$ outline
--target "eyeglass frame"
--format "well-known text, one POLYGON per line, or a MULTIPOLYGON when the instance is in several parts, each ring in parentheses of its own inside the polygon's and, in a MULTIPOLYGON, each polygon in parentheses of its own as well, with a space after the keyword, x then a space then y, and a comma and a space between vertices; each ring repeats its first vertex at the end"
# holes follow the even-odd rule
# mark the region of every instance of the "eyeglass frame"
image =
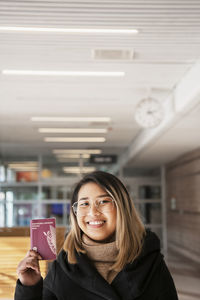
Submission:
MULTIPOLYGON (((76 212, 74 206, 76 203, 77 205, 79 201, 75 201, 77 202, 74 202, 72 206, 71 206, 73 211, 76 216, 77 216, 77 210, 76 212)), ((94 202, 96 208, 98 212, 102 213, 102 212, 98 210, 98 206, 96 204, 97 198, 94 202)), ((111 198, 113 197, 107 196, 112 200, 112 204, 113 202, 116 206, 116 202, 115 199, 111 198)), ((91 204, 90 202, 89 211, 91 208, 91 204)), ((87 213, 82 216, 89 214, 88 213, 90 212, 88 211, 87 213)), ((114 204, 113 207, 114 209, 114 204)))

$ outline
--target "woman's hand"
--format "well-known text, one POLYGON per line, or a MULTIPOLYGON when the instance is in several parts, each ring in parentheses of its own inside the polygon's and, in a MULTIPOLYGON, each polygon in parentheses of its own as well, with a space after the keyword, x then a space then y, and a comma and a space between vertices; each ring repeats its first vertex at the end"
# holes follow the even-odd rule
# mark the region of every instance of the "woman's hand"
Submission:
POLYGON ((17 268, 17 271, 18 277, 21 283, 28 286, 34 285, 40 281, 41 277, 39 262, 39 259, 42 259, 40 255, 35 251, 31 250, 30 249, 27 253, 26 257, 20 262, 17 268))

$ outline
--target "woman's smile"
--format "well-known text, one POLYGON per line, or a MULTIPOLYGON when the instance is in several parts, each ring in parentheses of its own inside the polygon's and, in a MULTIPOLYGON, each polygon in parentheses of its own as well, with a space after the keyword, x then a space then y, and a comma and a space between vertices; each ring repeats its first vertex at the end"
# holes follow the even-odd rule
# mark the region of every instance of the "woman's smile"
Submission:
POLYGON ((99 228, 104 226, 102 225, 104 225, 106 221, 102 220, 91 220, 93 221, 89 221, 87 222, 88 226, 90 226, 92 228, 99 228))

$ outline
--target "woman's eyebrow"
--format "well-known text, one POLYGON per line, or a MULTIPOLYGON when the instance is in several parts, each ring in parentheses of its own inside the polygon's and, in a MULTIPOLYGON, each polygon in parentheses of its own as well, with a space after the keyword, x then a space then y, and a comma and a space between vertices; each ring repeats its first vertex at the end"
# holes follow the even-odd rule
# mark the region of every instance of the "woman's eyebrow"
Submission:
POLYGON ((104 194, 103 194, 96 197, 97 198, 101 198, 109 196, 110 197, 108 193, 104 194))
MULTIPOLYGON (((110 198, 109 194, 106 193, 106 194, 99 195, 95 198, 99 198, 108 197, 109 196, 110 198)), ((89 200, 89 197, 83 197, 79 199, 78 200, 78 201, 85 200, 89 200)))
POLYGON ((86 197, 81 197, 83 198, 78 199, 78 201, 83 200, 88 200, 90 198, 86 197))

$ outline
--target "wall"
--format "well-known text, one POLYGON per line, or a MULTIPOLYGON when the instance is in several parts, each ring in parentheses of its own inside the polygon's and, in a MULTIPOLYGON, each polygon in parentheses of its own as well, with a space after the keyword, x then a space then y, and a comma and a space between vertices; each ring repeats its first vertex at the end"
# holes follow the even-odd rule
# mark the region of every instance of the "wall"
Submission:
POLYGON ((196 261, 200 262, 200 186, 200 149, 199 149, 181 157, 168 165, 166 169, 167 209, 167 218, 168 240, 168 245, 175 250, 177 250, 196 261))

